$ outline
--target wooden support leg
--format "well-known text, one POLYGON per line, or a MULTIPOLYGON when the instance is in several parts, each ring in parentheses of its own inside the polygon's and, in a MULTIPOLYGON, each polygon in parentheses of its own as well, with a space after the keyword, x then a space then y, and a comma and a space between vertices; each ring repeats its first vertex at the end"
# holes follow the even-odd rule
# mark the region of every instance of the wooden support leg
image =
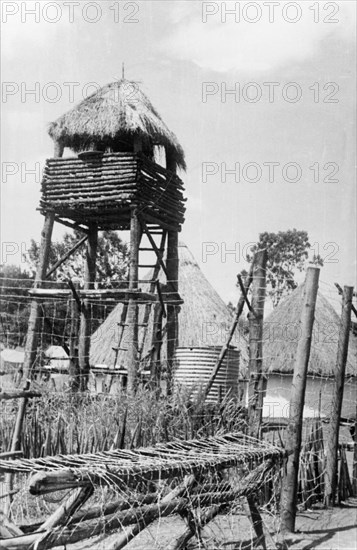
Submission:
POLYGON ((138 359, 138 307, 135 300, 131 299, 130 298, 128 306, 127 322, 128 326, 126 343, 128 347, 127 358, 127 368, 128 372, 127 385, 127 390, 128 396, 133 396, 136 391, 138 379, 138 372, 139 368, 138 359))
MULTIPOLYGON (((128 305, 127 322, 128 326, 127 335, 127 343, 128 347, 127 358, 128 381, 127 388, 127 394, 132 397, 135 393, 137 384, 138 368, 138 307, 134 299, 130 299, 128 305)), ((136 290, 138 287, 138 271, 139 249, 141 237, 141 228, 135 207, 131 213, 130 240, 129 284, 129 290, 136 290)))
POLYGON ((222 507, 222 506, 218 504, 207 508, 201 515, 196 526, 193 520, 181 535, 173 540, 167 548, 167 550, 181 550, 185 549, 187 544, 192 537, 196 534, 197 537, 200 537, 200 530, 218 515, 222 507))
MULTIPOLYGON (((88 387, 89 373, 90 367, 89 363, 91 328, 91 319, 90 304, 89 300, 84 300, 82 304, 80 323, 78 356, 80 375, 80 388, 82 391, 86 391, 88 387)), ((84 289, 87 290, 94 288, 96 273, 97 238, 97 226, 94 224, 89 227, 86 255, 84 281, 84 289)))
POLYGON ((58 525, 65 525, 76 511, 90 498, 94 491, 94 487, 90 486, 89 487, 79 488, 74 490, 69 497, 37 530, 37 531, 41 533, 33 548, 36 550, 40 547, 44 547, 48 538, 51 534, 51 530, 58 525))
MULTIPOLYGON (((27 380, 30 376, 31 369, 35 362, 37 353, 38 332, 39 312, 39 305, 37 300, 32 300, 30 306, 30 313, 28 325, 28 329, 25 347, 25 353, 23 373, 24 379, 27 380)), ((38 288, 43 280, 45 279, 49 261, 50 248, 54 222, 54 214, 49 212, 46 216, 41 236, 41 240, 39 261, 35 278, 34 288, 38 288)))
MULTIPOLYGON (((39 305, 37 300, 32 300, 30 306, 30 312, 26 342, 25 347, 25 354, 23 372, 23 379, 25 383, 24 389, 29 389, 29 380, 31 377, 31 372, 37 356, 38 335, 39 323, 39 305)), ((41 235, 40 256, 34 283, 34 288, 38 288, 45 278, 48 266, 52 233, 54 221, 54 214, 50 213, 46 215, 43 229, 41 235)), ((19 451, 20 447, 22 427, 27 403, 27 398, 25 397, 20 399, 14 431, 12 439, 11 452, 19 451)), ((10 514, 12 485, 13 479, 11 474, 7 474, 5 481, 8 487, 10 495, 5 504, 5 513, 10 514)))
MULTIPOLYGON (((75 393, 79 390, 80 386, 80 373, 78 359, 78 340, 79 328, 80 316, 79 307, 75 299, 72 299, 71 304, 71 315, 70 338, 70 355, 69 372, 70 386, 71 392, 75 393)), ((78 284, 75 285, 73 284, 75 291, 79 290, 78 284)))
MULTIPOLYGON (((153 514, 145 516, 143 513, 142 519, 138 521, 136 525, 135 525, 125 532, 119 536, 117 540, 110 546, 109 545, 108 550, 120 550, 141 531, 146 528, 148 524, 153 522, 160 514, 160 508, 158 508, 157 514, 153 515, 153 514)), ((160 501, 160 506, 165 506, 163 505, 168 504, 186 491, 194 484, 195 480, 195 475, 190 475, 185 477, 185 478, 181 484, 173 490, 160 501)))
MULTIPOLYGON (((177 306, 169 305, 167 307, 167 393, 169 396, 172 392, 174 369, 174 357, 178 341, 178 311, 177 306)), ((167 256, 167 270, 168 282, 170 283, 170 287, 177 291, 178 291, 179 262, 178 255, 178 233, 173 231, 168 231, 167 256)))
POLYGON ((160 388, 161 372, 160 358, 161 354, 162 340, 162 328, 163 312, 162 308, 160 304, 156 304, 154 311, 153 324, 152 347, 153 350, 150 363, 151 379, 151 383, 153 387, 160 388))
POLYGON ((252 525, 257 537, 257 543, 265 550, 267 549, 264 531, 262 518, 259 510, 256 504, 255 500, 254 495, 247 496, 247 501, 248 505, 246 509, 251 519, 252 525))

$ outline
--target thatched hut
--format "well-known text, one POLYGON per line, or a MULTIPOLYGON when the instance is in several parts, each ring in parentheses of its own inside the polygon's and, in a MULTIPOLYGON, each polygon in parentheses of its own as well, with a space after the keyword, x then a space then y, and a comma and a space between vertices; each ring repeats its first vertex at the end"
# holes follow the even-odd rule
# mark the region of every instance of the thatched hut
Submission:
POLYGON ((21 379, 25 354, 23 348, 19 347, 15 349, 11 349, 7 348, 2 350, 0 353, 0 386, 4 389, 11 389, 17 386, 21 379))
MULTIPOLYGON (((183 303, 180 307, 178 322, 178 348, 210 348, 222 346, 226 341, 232 321, 232 315, 223 300, 205 277, 193 255, 185 244, 180 243, 178 248, 179 252, 179 285, 180 293, 183 303)), ((115 350, 119 330, 118 325, 122 320, 123 304, 118 304, 91 338, 90 365, 94 366, 98 364, 110 367, 119 367, 125 364, 125 351, 121 351, 117 354, 115 350)), ((247 364, 247 345, 242 333, 238 333, 232 343, 240 352, 240 368, 243 372, 247 364)), ((149 353, 153 330, 152 313, 143 349, 143 358, 149 353)), ((143 306, 140 306, 139 326, 143 318, 143 306)), ((139 344, 142 339, 144 332, 144 328, 139 329, 139 344)), ((162 347, 162 359, 165 364, 165 346, 162 347)), ((125 347, 125 343, 121 345, 125 347)))
MULTIPOLYGON (((267 393, 264 402, 264 411, 266 415, 275 416, 288 416, 290 395, 297 346, 301 333, 300 319, 303 300, 304 285, 301 285, 268 316, 264 325, 264 342, 263 347, 264 367, 268 375, 267 393)), ((316 416, 320 410, 323 415, 329 416, 331 406, 333 383, 337 354, 339 323, 339 317, 325 297, 319 291, 316 304, 314 325, 305 401, 305 416, 316 416)), ((357 343, 356 338, 351 332, 347 363, 342 416, 349 417, 355 415, 357 395, 357 343)))
POLYGON ((114 152, 136 152, 139 142, 140 148, 147 157, 153 157, 155 146, 164 148, 167 156, 179 167, 185 169, 184 152, 175 135, 171 132, 146 96, 139 87, 137 82, 127 80, 123 78, 102 87, 59 118, 49 126, 49 134, 55 142, 57 152, 63 152, 65 146, 75 152, 91 151, 114 152))

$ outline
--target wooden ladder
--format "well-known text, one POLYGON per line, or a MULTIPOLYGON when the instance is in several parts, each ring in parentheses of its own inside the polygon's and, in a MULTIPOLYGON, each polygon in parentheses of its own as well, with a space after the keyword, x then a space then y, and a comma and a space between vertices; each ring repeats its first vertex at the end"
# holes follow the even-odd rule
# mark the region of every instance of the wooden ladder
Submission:
MULTIPOLYGON (((139 268, 153 269, 149 280, 141 280, 140 282, 149 285, 148 292, 152 294, 157 293, 158 282, 158 278, 163 262, 163 258, 165 250, 167 231, 156 224, 147 224, 140 218, 143 231, 142 236, 146 236, 149 242, 148 246, 139 246, 139 252, 154 252, 155 256, 155 263, 145 264, 139 263, 139 268), (155 237, 160 237, 160 242, 158 246, 155 242, 155 237)), ((144 313, 142 319, 138 326, 142 328, 142 336, 138 348, 138 355, 139 363, 143 358, 144 348, 149 329, 149 322, 152 309, 153 303, 149 302, 144 304, 144 313)), ((120 351, 126 351, 126 348, 122 347, 124 339, 125 331, 128 326, 127 320, 128 304, 124 303, 120 321, 118 322, 119 330, 119 334, 117 344, 113 349, 115 352, 114 366, 116 367, 120 351)))

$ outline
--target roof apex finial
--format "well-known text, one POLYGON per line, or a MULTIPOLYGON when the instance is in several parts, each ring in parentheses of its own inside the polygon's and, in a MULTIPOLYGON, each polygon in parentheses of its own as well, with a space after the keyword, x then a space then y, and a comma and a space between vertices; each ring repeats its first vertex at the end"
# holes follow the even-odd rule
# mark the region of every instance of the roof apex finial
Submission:
POLYGON ((122 78, 124 81, 125 77, 125 65, 123 61, 122 63, 122 78))

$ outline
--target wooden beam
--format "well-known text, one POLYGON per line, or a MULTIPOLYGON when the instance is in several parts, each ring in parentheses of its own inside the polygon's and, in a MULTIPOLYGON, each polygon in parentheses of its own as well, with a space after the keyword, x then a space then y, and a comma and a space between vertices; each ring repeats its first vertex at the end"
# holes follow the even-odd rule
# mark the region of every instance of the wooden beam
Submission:
POLYGON ((79 284, 77 283, 73 283, 69 278, 68 283, 71 289, 74 298, 71 302, 71 319, 69 341, 69 355, 70 359, 69 368, 69 384, 72 392, 77 392, 80 387, 80 373, 78 353, 80 322, 80 316, 82 308, 80 297, 78 296, 79 284))
MULTIPOLYGON (((165 468, 159 465, 158 467, 144 470, 142 466, 133 466, 127 471, 120 469, 120 474, 111 467, 107 474, 105 479, 101 475, 94 472, 89 472, 84 469, 77 473, 72 472, 70 468, 65 468, 54 471, 42 471, 33 475, 29 483, 29 490, 32 495, 37 495, 50 493, 56 491, 91 485, 103 486, 118 483, 120 477, 120 483, 128 484, 132 486, 136 486, 139 480, 147 480, 152 481, 183 476, 184 473, 203 474, 213 469, 212 464, 208 462, 196 463, 193 458, 190 462, 189 458, 187 464, 185 462, 172 464, 168 463, 165 468)), ((247 460, 247 454, 238 456, 234 455, 219 462, 214 465, 214 470, 217 472, 237 465, 247 460)), ((278 453, 275 451, 270 453, 265 453, 264 458, 266 462, 270 457, 278 459, 286 456, 285 450, 278 453)), ((6 465, 2 465, 3 471, 7 471, 6 465)))
POLYGON ((297 347, 291 393, 289 421, 286 432, 286 449, 289 454, 286 467, 286 473, 282 485, 281 508, 281 523, 283 533, 294 532, 297 507, 297 486, 301 444, 303 411, 305 398, 306 380, 311 347, 316 302, 320 269, 312 266, 307 269, 300 322, 301 326, 301 335, 297 347))
POLYGON ((4 512, 0 511, 0 533, 2 538, 2 536, 9 537, 18 537, 23 535, 23 533, 19 527, 13 523, 10 519, 4 512))
MULTIPOLYGON (((138 371, 139 367, 138 356, 139 349, 138 334, 138 306, 131 297, 128 304, 127 321, 128 325, 127 332, 127 339, 128 351, 126 355, 126 364, 128 372, 127 391, 129 397, 134 395, 136 391, 138 371)), ((129 291, 135 291, 138 289, 139 267, 139 249, 141 237, 141 228, 138 216, 138 212, 137 208, 132 208, 131 212, 130 233, 130 246, 129 269, 129 291)))
MULTIPOLYGON (((39 303, 35 300, 31 300, 30 312, 26 342, 25 347, 25 355, 23 371, 23 376, 26 381, 30 376, 31 369, 35 362, 37 353, 38 330, 39 318, 39 303)), ((35 276, 34 289, 38 288, 43 280, 45 279, 49 260, 50 248, 54 222, 54 215, 52 213, 46 215, 42 232, 41 237, 40 251, 37 271, 35 276)))
POLYGON ((343 397, 345 372, 347 359, 351 320, 351 311, 353 292, 353 287, 345 286, 343 290, 341 319, 340 321, 337 359, 334 380, 334 385, 330 421, 327 437, 326 454, 325 487, 325 492, 324 501, 326 506, 333 506, 335 502, 337 482, 337 460, 339 437, 339 428, 343 397))
MULTIPOLYGON (((166 550, 183 550, 186 546, 188 542, 195 534, 199 536, 199 528, 203 527, 218 515, 221 510, 227 505, 227 501, 223 498, 215 505, 210 507, 199 515, 198 521, 194 522, 190 522, 186 530, 170 543, 166 550)), ((244 496, 248 497, 258 490, 260 486, 264 483, 265 475, 273 465, 273 461, 268 461, 257 466, 245 479, 243 479, 238 489, 232 492, 235 496, 235 499, 244 496)), ((253 522, 253 526, 255 530, 254 522, 258 518, 255 514, 254 517, 250 516, 253 522)), ((256 509, 254 513, 256 513, 260 515, 258 510, 256 509)))
MULTIPOLYGON (((204 396, 206 400, 218 373, 224 360, 235 332, 238 325, 239 319, 243 311, 245 301, 245 297, 243 292, 238 301, 236 314, 230 330, 230 332, 226 344, 222 348, 216 363, 213 369, 204 392, 204 396)), ((245 294, 248 290, 252 280, 253 270, 254 261, 253 260, 247 279, 245 286, 245 294)))
POLYGON ((258 539, 255 544, 258 544, 265 550, 267 549, 266 542, 266 537, 264 531, 264 526, 260 511, 256 503, 254 495, 247 496, 247 505, 244 507, 247 515, 250 519, 254 530, 258 539))
POLYGON ((0 460, 6 459, 9 458, 13 459, 20 458, 23 456, 23 451, 17 451, 13 452, 6 452, 0 453, 0 460))
MULTIPOLYGON (((78 230, 82 232, 83 233, 88 234, 88 227, 83 227, 83 222, 77 221, 79 222, 73 222, 73 223, 67 220, 64 220, 62 216, 58 215, 55 216, 55 221, 60 224, 73 230, 78 230)), ((40 209, 41 211, 44 209, 40 209)))
MULTIPOLYGON (((148 303, 145 307, 143 319, 142 323, 143 323, 142 339, 139 348, 139 357, 142 358, 144 347, 148 332, 150 315, 152 308, 152 304, 148 303)), ((156 360, 159 361, 161 345, 156 346, 156 337, 158 334, 154 327, 158 327, 157 321, 157 317, 161 315, 161 321, 162 319, 162 310, 156 305, 154 305, 153 322, 153 331, 151 344, 151 349, 156 349, 156 360)), ((161 266, 159 261, 157 258, 156 264, 153 271, 149 289, 150 293, 154 293, 159 275, 161 266)), ((159 255, 162 258, 164 254, 167 232, 163 229, 161 236, 160 244, 158 249, 159 255)), ((150 369, 154 375, 151 362, 150 369)), ((151 382, 157 380, 153 376, 151 382)), ((141 246, 140 251, 144 251, 141 246)), ((147 250, 152 251, 152 247, 147 250)))
MULTIPOLYGON (((152 236, 151 235, 149 230, 146 224, 144 219, 140 216, 139 215, 139 220, 142 227, 155 253, 157 258, 157 260, 165 275, 168 281, 169 277, 169 273, 168 272, 165 264, 162 257, 162 252, 158 248, 152 236)), ((172 284, 169 282, 170 286, 175 293, 177 290, 176 286, 172 284)))
MULTIPOLYGON (((335 283, 335 285, 338 291, 341 296, 343 295, 343 290, 339 284, 337 283, 335 283)), ((351 308, 354 314, 357 316, 357 310, 353 304, 352 302, 351 304, 351 308)), ((353 292, 353 297, 355 297, 356 296, 356 292, 353 292)))
POLYGON ((27 398, 25 399, 36 397, 41 397, 42 394, 39 392, 27 390, 7 390, 5 391, 0 391, 0 401, 2 400, 6 400, 20 398, 27 398))
MULTIPOLYGON (((88 300, 86 298, 82 305, 80 317, 80 323, 78 349, 78 356, 80 375, 80 389, 86 392, 88 383, 90 365, 89 364, 90 347, 91 327, 90 309, 88 300)), ((89 227, 89 229, 85 261, 84 284, 84 290, 93 290, 96 276, 96 263, 98 236, 97 227, 95 223, 89 227)))
MULTIPOLYGON (((238 283, 241 290, 242 296, 242 297, 248 308, 249 312, 253 312, 251 305, 248 298, 247 291, 243 282, 242 278, 240 274, 239 273, 237 277, 238 279, 238 283)), ((254 260, 253 258, 252 267, 254 264, 254 260)))
MULTIPOLYGON (((167 342, 167 371, 166 375, 167 385, 167 394, 170 395, 173 389, 174 363, 174 358, 179 336, 178 333, 178 306, 172 305, 167 305, 167 312, 166 334, 167 342)), ((178 293, 179 264, 178 251, 178 235, 177 231, 169 231, 167 241, 167 250, 166 271, 167 281, 174 292, 178 293)))
POLYGON ((81 239, 67 252, 57 261, 47 273, 45 277, 46 279, 50 277, 69 257, 81 247, 88 238, 87 234, 86 236, 85 236, 81 239))
POLYGON ((187 508, 188 503, 188 499, 182 498, 173 500, 167 504, 156 503, 128 511, 124 514, 118 516, 114 514, 108 518, 101 518, 94 522, 92 521, 74 525, 73 527, 58 527, 53 529, 46 538, 43 543, 39 539, 38 533, 33 533, 6 539, 0 539, 0 549, 5 550, 32 550, 34 547, 37 550, 49 550, 47 548, 63 546, 87 539, 105 533, 121 529, 126 526, 139 522, 144 516, 146 521, 150 522, 150 518, 164 517, 181 512, 187 508), (38 540, 37 547, 34 546, 38 540))
MULTIPOLYGON (((153 293, 143 292, 139 289, 127 290, 129 289, 84 289, 76 292, 80 299, 86 299, 105 300, 112 299, 116 301, 128 301, 131 299, 141 302, 149 301, 154 303, 154 302, 158 301, 157 295, 153 293)), ((66 289, 40 289, 31 289, 28 291, 30 295, 39 299, 52 298, 70 298, 74 292, 66 289)), ((164 292, 163 295, 164 299, 167 300, 167 296, 164 292)))
MULTIPOLYGON (((12 437, 10 452, 14 453, 20 450, 21 439, 23 422, 24 420, 27 402, 27 397, 21 397, 19 402, 18 409, 16 417, 15 425, 12 437)), ((13 474, 8 472, 5 476, 5 484, 8 494, 8 495, 5 501, 4 510, 4 514, 10 516, 11 512, 11 504, 13 492, 13 474)), ((25 384, 24 391, 28 390, 30 386, 30 381, 31 380, 27 379, 25 384)))
POLYGON ((353 438, 354 442, 353 456, 352 477, 352 482, 353 496, 357 498, 357 402, 356 404, 356 413, 354 427, 354 434, 353 438))
POLYGON ((157 508, 157 514, 143 514, 141 518, 139 518, 136 524, 129 529, 124 531, 124 533, 120 534, 117 539, 110 545, 109 545, 107 550, 120 550, 140 532, 159 517, 161 508, 166 505, 174 502, 177 498, 190 489, 195 481, 195 476, 191 475, 185 477, 182 483, 180 484, 167 495, 160 500, 160 504, 157 508))
POLYGON ((150 362, 151 381, 152 385, 158 389, 160 389, 161 373, 161 365, 160 361, 161 357, 161 351, 163 340, 162 322, 163 320, 163 311, 162 307, 157 303, 154 308, 153 317, 153 330, 151 343, 150 362))
POLYGON ((70 495, 65 502, 62 503, 56 510, 36 531, 39 535, 34 546, 36 548, 45 547, 47 542, 51 535, 54 528, 60 525, 65 525, 75 513, 90 497, 94 493, 94 488, 89 486, 89 487, 75 489, 70 495))

